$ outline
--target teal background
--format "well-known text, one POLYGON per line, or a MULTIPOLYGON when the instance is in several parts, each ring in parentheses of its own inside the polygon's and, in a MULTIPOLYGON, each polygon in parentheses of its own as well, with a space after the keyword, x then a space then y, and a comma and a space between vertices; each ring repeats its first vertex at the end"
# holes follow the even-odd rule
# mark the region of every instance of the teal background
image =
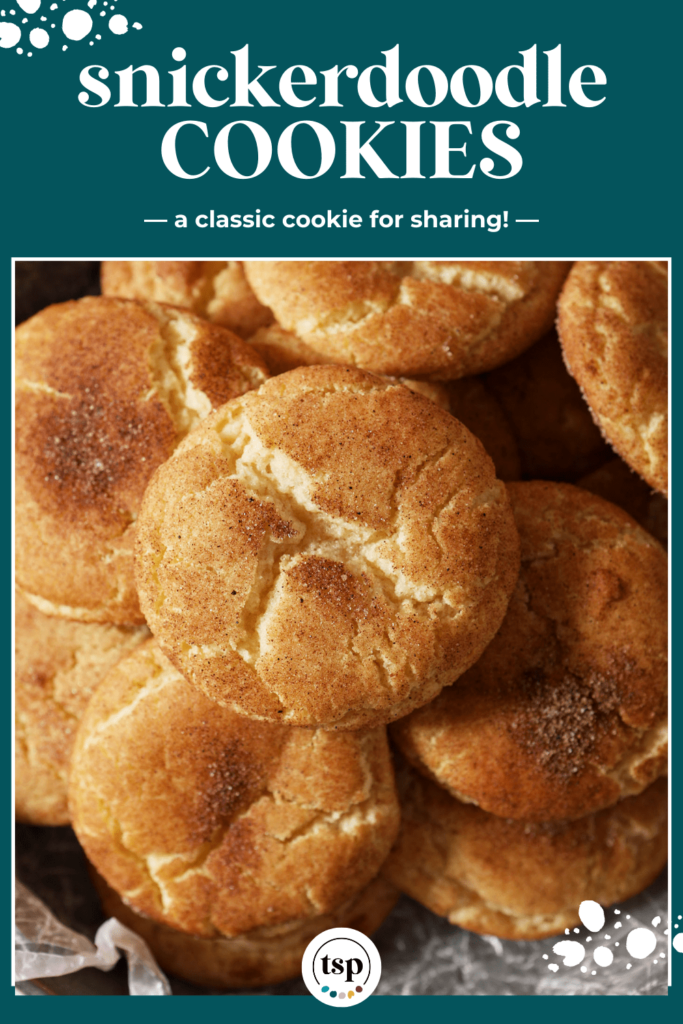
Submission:
MULTIPOLYGON (((204 0, 120 0, 116 11, 142 23, 144 30, 117 37, 104 30, 99 44, 71 43, 65 53, 55 41, 31 58, 0 49, 3 148, 0 166, 0 243, 2 316, 10 324, 11 258, 230 257, 673 257, 674 301, 681 244, 679 17, 673 6, 606 2, 484 4, 346 1, 342 4, 263 2, 241 6, 204 0), (120 109, 86 109, 77 102, 79 70, 93 62, 115 69, 149 62, 164 74, 177 66, 170 50, 183 45, 190 74, 209 63, 233 68, 231 52, 249 42, 252 64, 309 65, 317 71, 352 62, 360 68, 382 61, 381 52, 400 42, 402 74, 418 64, 435 64, 449 75, 462 64, 481 64, 494 75, 504 66, 521 62, 519 51, 537 43, 539 53, 563 43, 564 83, 577 65, 596 64, 607 73, 606 102, 595 109, 579 108, 565 98, 567 108, 504 108, 493 99, 483 107, 466 111, 449 101, 429 111, 407 104, 374 110, 349 101, 343 108, 223 108, 120 109), (521 127, 522 172, 508 181, 491 181, 478 171, 472 181, 380 180, 340 181, 338 164, 322 178, 308 182, 292 179, 274 163, 260 178, 245 182, 227 178, 216 167, 197 181, 178 181, 163 167, 160 155, 161 136, 172 123, 186 119, 206 121, 211 139, 227 121, 247 118, 261 122, 275 139, 290 122, 306 119, 326 122, 340 139, 339 120, 393 120, 472 120, 473 134, 468 151, 478 162, 486 153, 476 138, 486 122, 507 118, 521 127), (394 229, 322 230, 214 230, 143 224, 143 218, 207 212, 249 212, 257 207, 277 214, 333 210, 399 212, 497 212, 507 209, 511 217, 539 217, 540 224, 513 225, 501 232, 394 229)), ((499 996, 475 1004, 447 997, 373 998, 353 1011, 358 1016, 401 1021, 423 1013, 435 1021, 476 1014, 492 1020, 504 1015, 560 1021, 610 1012, 626 1020, 645 1012, 642 1003, 622 997, 605 1008, 594 998, 572 1006, 567 998, 521 997, 503 1004, 499 996)), ((317 1019, 328 1011, 314 999, 296 997, 233 997, 231 1001, 202 1002, 202 1012, 298 1021, 317 1019)), ((110 998, 46 1003, 28 999, 11 1002, 11 1012, 30 1021, 46 1014, 113 1017, 117 1010, 110 998)), ((683 998, 683 956, 674 952, 672 995, 646 1012, 679 1020, 683 998)), ((679 787, 674 785, 673 867, 681 857, 679 787)), ((188 1006, 177 998, 155 1006, 155 1013, 180 1020, 188 1006)), ((197 134, 198 170, 211 160, 211 144, 197 134)), ((3 548, 4 600, 9 611, 9 546, 3 548)), ((683 913, 683 895, 674 870, 672 913, 683 913)), ((147 1005, 135 1000, 124 1008, 132 1018, 150 1013, 147 1005)), ((399 155, 389 146, 376 148, 401 174, 399 155)), ((672 385, 677 390, 678 360, 673 339, 672 385)), ((674 732, 681 733, 680 713, 674 693, 674 732)), ((353 95, 356 82, 345 81, 342 94, 353 95)), ((11 335, 5 341, 9 385, 11 335)), ((6 501, 4 513, 8 538, 11 512, 6 501)), ((3 457, 9 475, 10 442, 3 457)), ((9 645, 9 614, 3 618, 9 645)), ((9 892, 3 902, 9 920, 9 892)))
MULTIPOLYGON (((105 29, 101 43, 71 43, 64 53, 56 40, 30 58, 0 49, 5 149, 4 225, 17 256, 262 256, 274 256, 443 255, 495 256, 667 254, 671 239, 680 166, 675 157, 677 77, 673 26, 663 7, 580 1, 555 10, 547 3, 469 5, 439 2, 422 5, 352 0, 336 6, 301 0, 293 6, 270 2, 240 6, 207 0, 122 0, 116 9, 144 26, 117 38, 105 29), (419 64, 434 64, 450 75, 463 64, 481 64, 493 74, 522 60, 518 51, 537 43, 541 72, 547 64, 542 52, 562 43, 566 108, 506 108, 494 97, 481 108, 463 109, 450 100, 429 110, 404 102, 392 108, 367 108, 355 98, 357 81, 343 80, 339 91, 351 99, 343 108, 201 108, 115 108, 115 96, 102 109, 87 109, 78 103, 80 69, 96 61, 111 70, 106 85, 118 82, 113 70, 148 63, 157 67, 170 102, 171 49, 182 45, 187 52, 188 78, 205 64, 223 64, 230 72, 228 83, 209 82, 217 97, 232 89, 233 51, 249 42, 251 65, 278 65, 263 81, 275 85, 285 67, 302 62, 317 71, 354 62, 359 68, 384 61, 380 53, 399 42, 403 75, 419 64), (275 140, 286 125, 306 118, 326 123, 340 141, 340 120, 366 120, 369 135, 378 120, 471 120, 473 132, 467 153, 478 161, 487 153, 478 137, 485 124, 502 118, 518 123, 524 166, 516 177, 503 181, 488 180, 478 169, 472 180, 379 180, 369 171, 365 180, 341 180, 341 156, 325 176, 308 182, 289 177, 274 160, 260 177, 243 182, 227 177, 213 163, 212 142, 222 125, 241 118, 259 121, 275 140), (208 212, 325 212, 327 208, 411 213, 425 208, 447 212, 510 212, 510 217, 539 218, 540 224, 513 225, 499 232, 396 229, 214 230, 142 224, 144 218, 208 212), (163 165, 159 151, 166 128, 185 119, 207 122, 210 140, 193 127, 182 134, 188 169, 212 168, 202 179, 178 180, 163 165), (567 73, 584 64, 597 64, 606 72, 605 103, 593 109, 578 107, 567 96, 567 73)), ((400 174, 402 126, 396 126, 376 148, 400 174)), ((244 142, 245 173, 254 148, 244 142)), ((470 163, 453 157, 453 170, 470 163)))

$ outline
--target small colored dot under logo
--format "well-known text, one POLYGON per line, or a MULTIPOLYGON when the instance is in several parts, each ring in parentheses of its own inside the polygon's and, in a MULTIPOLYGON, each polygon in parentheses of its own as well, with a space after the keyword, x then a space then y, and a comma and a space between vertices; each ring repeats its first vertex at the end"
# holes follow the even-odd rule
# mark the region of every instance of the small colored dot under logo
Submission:
POLYGON ((356 993, 362 993, 364 987, 357 985, 354 990, 349 990, 346 992, 330 990, 329 986, 322 986, 321 989, 322 993, 329 993, 329 997, 332 999, 338 998, 339 999, 346 999, 344 998, 353 999, 356 993))

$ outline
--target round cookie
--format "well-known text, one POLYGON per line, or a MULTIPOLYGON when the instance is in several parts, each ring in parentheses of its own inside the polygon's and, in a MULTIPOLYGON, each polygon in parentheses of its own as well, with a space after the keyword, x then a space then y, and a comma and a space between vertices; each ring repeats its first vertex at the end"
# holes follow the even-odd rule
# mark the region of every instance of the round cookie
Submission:
POLYGON ((619 455, 655 489, 666 496, 668 492, 668 269, 665 261, 580 261, 575 264, 567 280, 558 304, 558 329, 567 366, 579 385, 601 430, 619 455))
POLYGON ((521 464, 521 475, 527 479, 547 479, 574 482, 612 457, 613 453, 602 437, 576 383, 567 371, 562 359, 562 353, 556 334, 552 332, 514 360, 488 374, 485 379, 487 386, 503 408, 517 443, 521 464))
POLYGON ((101 288, 104 295, 166 303, 190 309, 196 314, 222 326, 245 338, 273 321, 272 313, 258 301, 248 284, 240 261, 104 261, 101 266, 101 288))
POLYGON ((17 593, 15 605, 15 811, 17 820, 36 825, 65 825, 69 823, 67 792, 69 762, 78 722, 97 685, 121 657, 149 636, 148 628, 82 623, 44 616, 17 593))
POLYGON ((661 495, 652 491, 646 483, 619 458, 615 457, 593 472, 577 482, 579 486, 621 507, 660 542, 666 549, 668 542, 668 501, 661 495))
POLYGON ((358 895, 327 914, 277 926, 266 926, 233 938, 189 935, 137 913, 122 901, 112 889, 93 871, 92 875, 106 915, 113 916, 139 934, 147 943, 163 970, 200 986, 223 989, 241 989, 275 984, 300 975, 302 958, 308 944, 316 935, 331 928, 352 928, 369 936, 377 929, 396 903, 399 891, 381 876, 376 877, 358 895))
POLYGON ((643 891, 657 876, 667 861, 667 780, 660 779, 638 796, 626 798, 610 808, 572 822, 534 824, 500 818, 457 800, 432 782, 409 770, 399 781, 402 810, 402 827, 398 840, 381 873, 404 892, 447 920, 468 930, 505 939, 532 940, 554 935, 580 924, 578 909, 583 900, 593 900, 606 907, 643 891))
POLYGON ((214 700, 248 716, 296 725, 351 729, 387 722, 430 700, 474 662, 499 627, 518 573, 517 536, 507 494, 480 442, 450 415, 402 385, 356 370, 339 367, 305 367, 271 379, 257 391, 229 403, 202 424, 155 475, 145 495, 138 525, 136 571, 141 605, 160 646, 186 678, 214 700))
POLYGON ((207 938, 232 937, 329 914, 354 897, 376 876, 398 832, 399 810, 385 729, 343 733, 293 729, 247 719, 217 705, 192 689, 150 640, 114 668, 97 690, 81 721, 72 758, 69 799, 74 830, 94 867, 132 909, 175 929, 207 938))
POLYGON ((410 762, 457 797, 502 817, 541 822, 579 818, 641 791, 667 770, 667 561, 662 548, 621 509, 569 484, 531 482, 508 484, 522 549, 522 570, 505 619, 492 643, 470 671, 429 705, 391 727, 394 739, 410 762))
MULTIPOLYGON (((454 379, 487 371, 517 356, 553 325, 556 299, 570 264, 559 262, 525 261, 450 261, 244 261, 246 276, 258 299, 271 308, 281 329, 294 335, 291 356, 299 362, 346 364, 389 375, 429 377, 438 380, 454 379)), ((287 348, 287 336, 279 331, 274 339, 277 358, 282 362, 287 348)), ((267 332, 260 333, 258 346, 268 346, 267 332)))
POLYGON ((227 331, 173 307, 102 297, 88 297, 47 308, 16 329, 16 528, 17 584, 30 601, 46 613, 90 622, 143 623, 134 583, 133 546, 136 519, 145 487, 155 468, 168 458, 182 437, 216 406, 259 385, 267 376, 264 364, 248 345, 227 331))

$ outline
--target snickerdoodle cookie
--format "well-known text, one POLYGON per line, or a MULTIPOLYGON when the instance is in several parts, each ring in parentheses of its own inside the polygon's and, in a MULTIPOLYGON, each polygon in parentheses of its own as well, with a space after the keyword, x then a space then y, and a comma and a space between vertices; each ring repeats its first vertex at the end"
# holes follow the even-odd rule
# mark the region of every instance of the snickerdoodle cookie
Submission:
POLYGON ((449 921, 469 930, 506 939, 539 939, 579 924, 579 903, 591 899, 605 907, 639 893, 657 877, 667 860, 667 780, 659 779, 638 796, 626 798, 608 809, 574 821, 536 824, 501 818, 459 801, 437 785, 409 770, 398 774, 403 819, 399 838, 381 873, 400 889, 449 921))
POLYGON ((149 636, 148 628, 77 622, 45 616, 17 593, 15 608, 15 807, 17 820, 38 825, 68 825, 67 786, 69 762, 78 722, 97 685, 121 657, 149 636))
POLYGON ((612 457, 613 453, 602 437, 592 418, 578 386, 566 369, 557 335, 553 331, 516 359, 485 376, 486 385, 496 398, 505 412, 518 446, 522 476, 527 479, 565 480, 571 482, 590 472, 612 457))
POLYGON ((407 758, 420 770, 449 789, 453 795, 500 816, 540 822, 578 818, 640 792, 667 770, 667 561, 661 546, 621 509, 569 484, 531 482, 508 484, 521 542, 522 570, 505 619, 493 641, 473 668, 435 701, 392 726, 394 738, 407 758))
POLYGON ((143 492, 154 469, 168 458, 180 440, 213 408, 265 381, 265 365, 247 344, 224 329, 171 306, 102 297, 90 297, 49 307, 16 329, 16 527, 17 583, 29 600, 46 613, 85 621, 143 623, 134 586, 133 545, 135 523, 143 492))
POLYGON ((385 728, 338 734, 253 721, 216 705, 191 687, 150 641, 118 663, 96 691, 81 721, 72 757, 70 803, 73 827, 90 861, 110 886, 136 911, 178 930, 207 938, 239 936, 330 914, 359 894, 377 874, 398 832, 399 810, 385 728))
POLYGON ((404 386, 352 368, 304 367, 271 379, 258 390, 226 404, 192 433, 154 477, 146 493, 138 525, 136 573, 142 608, 162 649, 186 678, 216 701, 248 716, 291 724, 351 729, 392 720, 427 702, 473 663, 500 626, 518 574, 518 541, 507 494, 480 442, 455 418, 404 386))
POLYGON ((646 261, 581 261, 574 265, 560 297, 558 327, 567 366, 577 381, 600 428, 618 454, 656 490, 666 496, 668 489, 668 270, 666 262, 646 261))
POLYGON ((105 914, 115 917, 140 935, 146 941, 163 970, 198 985, 222 989, 250 988, 274 984, 300 975, 303 955, 308 944, 317 935, 330 928, 352 928, 369 936, 377 929, 396 903, 399 894, 397 889, 380 875, 375 878, 357 895, 329 913, 279 925, 265 925, 232 938, 222 936, 208 937, 187 934, 136 912, 121 899, 96 873, 92 872, 105 914))
MULTIPOLYGON (((341 363, 396 376, 421 376, 449 380, 490 370, 517 356, 551 327, 555 313, 555 302, 570 264, 559 262, 522 261, 244 261, 246 276, 258 299, 272 309, 279 326, 272 339, 277 361, 286 362, 289 331, 292 357, 297 363, 341 363)), ((263 330, 255 341, 263 352, 269 346, 268 332, 263 330)))
POLYGON ((246 280, 241 261, 163 261, 104 261, 101 266, 101 286, 103 295, 160 302, 188 308, 198 315, 229 329, 244 338, 272 322, 272 313, 258 301, 246 280))
POLYGON ((661 494, 654 492, 621 458, 615 457, 577 482, 579 486, 621 507, 642 526, 666 547, 668 543, 668 501, 661 494))

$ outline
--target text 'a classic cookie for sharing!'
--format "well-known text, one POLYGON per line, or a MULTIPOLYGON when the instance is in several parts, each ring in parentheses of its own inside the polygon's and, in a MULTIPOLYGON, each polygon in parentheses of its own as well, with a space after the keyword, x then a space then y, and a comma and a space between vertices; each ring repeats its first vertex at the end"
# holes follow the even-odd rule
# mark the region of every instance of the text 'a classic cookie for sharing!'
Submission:
POLYGON ((97 690, 81 722, 73 754, 70 785, 70 805, 74 829, 90 861, 106 881, 135 912, 178 931, 208 939, 264 938, 263 929, 288 929, 332 913, 352 901, 373 881, 397 836, 399 809, 385 728, 342 733, 290 728, 247 719, 215 704, 188 685, 151 640, 118 664, 97 690))
POLYGON ((268 377, 263 362, 247 344, 224 329, 173 307, 106 297, 91 297, 46 308, 16 329, 16 527, 17 583, 26 597, 44 613, 85 621, 143 623, 134 582, 133 545, 135 525, 144 490, 153 471, 171 455, 180 440, 216 406, 261 384, 268 377))
POLYGON ((574 266, 564 286, 558 305, 558 329, 567 366, 579 385, 598 425, 606 438, 621 457, 657 491, 668 496, 668 268, 664 261, 579 261, 574 266))
POLYGON ((522 353, 553 325, 556 299, 571 264, 549 261, 244 261, 246 276, 259 300, 272 309, 278 324, 262 329, 252 341, 271 366, 268 350, 273 349, 272 365, 284 370, 302 364, 331 363, 350 365, 383 374, 449 380, 489 371, 522 353))
POLYGON ((500 631, 471 670, 430 704, 392 726, 392 735, 409 762, 458 797, 501 817, 540 822, 576 819, 643 790, 667 770, 667 558, 660 545, 621 509, 572 485, 546 482, 508 484, 521 542, 522 564, 519 580, 500 631))
POLYGON ((434 697, 475 661, 501 624, 519 569, 518 541, 507 493, 482 445, 456 418, 406 387, 358 370, 328 366, 301 368, 274 378, 257 391, 226 404, 197 429, 155 475, 146 493, 138 527, 136 574, 142 607, 161 648, 186 678, 212 699, 248 716, 297 725, 352 729, 393 720, 434 697))

